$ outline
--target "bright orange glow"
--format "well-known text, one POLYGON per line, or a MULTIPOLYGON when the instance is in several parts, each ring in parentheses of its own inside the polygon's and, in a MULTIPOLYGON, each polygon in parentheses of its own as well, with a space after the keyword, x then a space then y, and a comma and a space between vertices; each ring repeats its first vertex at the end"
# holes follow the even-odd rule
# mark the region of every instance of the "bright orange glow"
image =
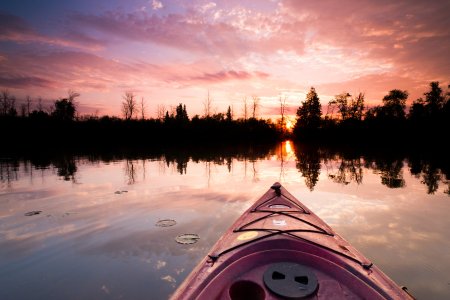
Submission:
POLYGON ((287 140, 284 144, 286 154, 289 155, 293 155, 294 153, 293 148, 291 142, 292 141, 287 140))
POLYGON ((293 129, 294 125, 295 125, 293 121, 289 120, 287 120, 285 124, 285 128, 289 131, 291 131, 293 129))
POLYGON ((285 160, 291 160, 295 159, 294 145, 293 144, 290 140, 285 140, 287 141, 282 142, 281 148, 282 152, 282 158, 285 160))

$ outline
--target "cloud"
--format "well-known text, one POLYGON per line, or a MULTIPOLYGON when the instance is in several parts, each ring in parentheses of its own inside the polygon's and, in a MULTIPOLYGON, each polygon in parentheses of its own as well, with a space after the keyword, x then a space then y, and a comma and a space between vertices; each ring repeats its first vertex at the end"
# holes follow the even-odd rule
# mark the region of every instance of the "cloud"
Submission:
POLYGON ((33 29, 23 20, 17 16, 6 13, 0 11, 0 39, 11 39, 18 35, 33 35, 34 33, 33 29))
POLYGON ((450 50, 450 21, 448 14, 450 3, 445 0, 430 2, 418 0, 410 1, 369 1, 346 0, 337 2, 329 0, 323 1, 319 4, 315 2, 286 0, 283 4, 283 12, 297 19, 301 19, 311 28, 310 43, 323 43, 339 47, 351 55, 356 50, 362 51, 366 57, 380 62, 393 64, 399 72, 415 73, 410 77, 419 75, 424 79, 429 79, 436 76, 447 78, 450 67, 447 57, 450 50))
POLYGON ((205 73, 200 76, 193 77, 187 80, 203 82, 211 82, 213 83, 218 82, 222 82, 230 80, 249 80, 253 78, 268 78, 269 74, 262 72, 256 72, 252 73, 245 71, 237 71, 232 70, 228 71, 221 71, 214 73, 205 73))
POLYGON ((89 37, 81 33, 73 31, 66 33, 66 37, 49 36, 39 33, 34 29, 23 19, 17 16, 3 12, 0 12, 0 41, 7 41, 19 43, 39 43, 64 47, 70 47, 91 50, 100 50, 103 46, 104 42, 89 37))
POLYGON ((164 7, 161 1, 153 0, 152 1, 152 6, 153 10, 158 10, 163 8, 164 7))
POLYGON ((85 92, 95 91, 100 92, 109 91, 115 89, 133 89, 138 90, 149 86, 168 87, 175 87, 180 86, 184 87, 224 83, 230 81, 239 81, 243 82, 255 80, 264 80, 270 75, 260 71, 250 71, 239 69, 232 69, 226 70, 219 64, 209 60, 195 61, 191 63, 169 63, 153 64, 137 61, 126 62, 105 58, 96 54, 77 51, 37 51, 33 52, 25 51, 14 53, 4 53, 0 62, 2 69, 0 73, 0 86, 19 89, 40 88, 48 88, 59 89, 64 91, 70 88, 85 92))
POLYGON ((48 88, 52 88, 56 86, 54 81, 39 77, 14 74, 4 74, 0 73, 0 86, 15 88, 41 87, 48 88))
POLYGON ((121 11, 109 11, 97 14, 72 13, 70 19, 72 28, 82 28, 87 31, 95 30, 109 36, 110 39, 119 39, 159 44, 186 51, 222 57, 239 57, 251 52, 268 53, 281 49, 295 51, 302 54, 304 45, 302 30, 295 30, 288 24, 283 24, 282 18, 259 14, 255 14, 245 9, 235 9, 228 12, 222 11, 210 3, 205 6, 188 8, 185 13, 176 13, 160 16, 156 14, 149 14, 142 12, 125 13, 121 11))

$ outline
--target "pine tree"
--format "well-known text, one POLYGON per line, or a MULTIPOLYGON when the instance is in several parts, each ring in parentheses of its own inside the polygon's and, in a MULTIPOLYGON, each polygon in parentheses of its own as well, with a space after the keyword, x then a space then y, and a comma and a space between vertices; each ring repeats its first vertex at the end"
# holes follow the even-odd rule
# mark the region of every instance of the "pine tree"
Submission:
POLYGON ((311 88, 307 95, 306 94, 306 99, 298 109, 297 112, 297 122, 296 127, 300 128, 309 129, 316 129, 320 127, 321 119, 321 107, 320 100, 316 92, 314 87, 311 88))

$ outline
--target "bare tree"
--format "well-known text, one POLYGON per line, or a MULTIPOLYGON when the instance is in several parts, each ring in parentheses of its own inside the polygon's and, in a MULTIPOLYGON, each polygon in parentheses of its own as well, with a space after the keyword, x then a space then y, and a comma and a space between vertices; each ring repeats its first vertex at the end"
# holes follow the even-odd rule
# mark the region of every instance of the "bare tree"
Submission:
POLYGON ((43 101, 41 97, 38 97, 37 111, 40 112, 44 111, 43 110, 43 106, 42 101, 43 101))
POLYGON ((259 97, 254 95, 253 97, 252 95, 252 118, 256 119, 257 113, 260 107, 260 99, 259 97))
POLYGON ((140 104, 141 119, 144 120, 145 118, 146 107, 145 106, 144 99, 142 96, 140 104))
POLYGON ((211 116, 212 112, 212 97, 211 99, 209 89, 207 93, 207 98, 205 100, 203 104, 204 106, 204 117, 209 118, 211 116))
POLYGON ((73 90, 69 89, 68 92, 68 99, 70 102, 74 102, 75 98, 76 98, 80 96, 80 93, 77 92, 73 90))
POLYGON ((163 120, 165 115, 166 109, 165 105, 161 104, 158 104, 157 109, 157 119, 162 120, 163 120))
POLYGON ((135 99, 135 95, 132 91, 127 91, 123 96, 122 108, 122 112, 126 120, 130 120, 136 112, 137 110, 137 104, 135 99))
POLYGON ((69 89, 68 92, 68 100, 70 104, 71 104, 75 111, 75 112, 74 116, 77 120, 79 116, 78 114, 77 103, 76 104, 75 99, 81 95, 81 94, 75 91, 76 90, 69 89))
POLYGON ((3 115, 7 115, 9 112, 11 105, 12 97, 7 89, 5 89, 1 91, 0 100, 0 114, 3 115))
POLYGON ((248 116, 248 109, 247 98, 248 97, 244 96, 243 101, 244 106, 243 108, 244 120, 247 120, 248 116))
POLYGON ((29 117, 30 113, 32 101, 30 96, 26 96, 26 104, 27 112, 26 112, 29 117))
POLYGON ((286 119, 285 115, 286 109, 286 102, 287 98, 285 95, 282 99, 281 95, 279 98, 280 108, 280 127, 282 131, 283 132, 284 132, 286 125, 286 119))
POLYGON ((7 89, 6 89, 1 92, 0 97, 0 115, 6 115, 15 116, 17 115, 17 111, 15 106, 16 104, 16 99, 14 95, 11 95, 7 89))
POLYGON ((21 112, 20 110, 21 117, 25 117, 27 115, 26 112, 26 104, 24 103, 22 104, 21 104, 20 108, 21 112))

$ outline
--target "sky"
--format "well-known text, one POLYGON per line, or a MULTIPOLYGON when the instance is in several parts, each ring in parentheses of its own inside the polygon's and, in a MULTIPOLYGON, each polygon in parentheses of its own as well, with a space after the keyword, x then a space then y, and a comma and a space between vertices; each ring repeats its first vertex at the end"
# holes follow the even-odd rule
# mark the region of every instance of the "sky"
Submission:
POLYGON ((294 113, 312 85, 316 88, 325 112, 328 101, 338 94, 348 91, 352 96, 364 91, 367 105, 381 105, 383 96, 393 89, 400 89, 409 91, 408 104, 422 96, 428 89, 430 81, 439 81, 445 89, 450 82, 450 0, 343 0, 339 1, 275 0, 184 1, 180 0, 84 0, 70 1, 48 0, 0 1, 0 88, 16 96, 19 102, 28 95, 35 99, 54 100, 66 96, 69 89, 82 94, 77 99, 78 111, 83 114, 120 115, 124 92, 132 91, 140 102, 143 98, 147 117, 156 117, 158 106, 169 108, 181 103, 186 104, 189 116, 202 115, 208 92, 212 101, 213 112, 225 112, 230 104, 236 117, 242 117, 244 98, 260 97, 259 116, 278 115, 280 98, 285 99, 290 113, 294 113))

